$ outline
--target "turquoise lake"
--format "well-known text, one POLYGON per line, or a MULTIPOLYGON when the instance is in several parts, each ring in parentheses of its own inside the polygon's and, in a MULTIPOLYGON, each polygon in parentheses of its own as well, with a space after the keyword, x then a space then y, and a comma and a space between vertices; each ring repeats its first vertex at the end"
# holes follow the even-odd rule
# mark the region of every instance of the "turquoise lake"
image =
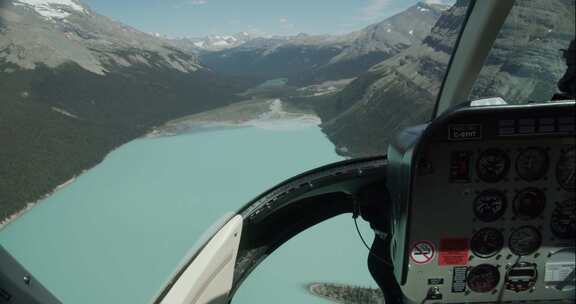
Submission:
MULTIPOLYGON (((249 127, 207 131, 170 137, 137 139, 115 150, 101 164, 79 176, 75 182, 56 192, 0 232, 0 243, 64 303, 149 303, 202 233, 226 213, 235 211, 262 192, 288 178, 310 169, 342 159, 317 126, 288 130, 272 130, 249 127)), ((322 281, 375 287, 366 266, 367 251, 357 236, 351 216, 344 215, 314 227, 291 240, 278 250, 258 267, 239 289, 233 303, 251 304, 258 303, 331 303, 309 294, 304 287, 306 283, 322 281)), ((371 231, 363 225, 364 237, 371 240, 371 231)))

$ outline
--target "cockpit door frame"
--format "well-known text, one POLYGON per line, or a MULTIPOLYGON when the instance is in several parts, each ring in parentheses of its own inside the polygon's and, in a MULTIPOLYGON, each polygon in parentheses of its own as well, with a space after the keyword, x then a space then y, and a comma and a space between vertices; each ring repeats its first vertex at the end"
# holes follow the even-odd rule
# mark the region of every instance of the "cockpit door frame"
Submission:
POLYGON ((309 171, 286 181, 259 196, 243 207, 198 250, 184 261, 183 265, 168 282, 153 303, 158 304, 216 304, 229 303, 244 280, 259 264, 275 250, 294 236, 319 223, 341 214, 354 212, 357 195, 364 189, 375 185, 385 193, 386 157, 369 158, 349 160, 332 164, 309 171))

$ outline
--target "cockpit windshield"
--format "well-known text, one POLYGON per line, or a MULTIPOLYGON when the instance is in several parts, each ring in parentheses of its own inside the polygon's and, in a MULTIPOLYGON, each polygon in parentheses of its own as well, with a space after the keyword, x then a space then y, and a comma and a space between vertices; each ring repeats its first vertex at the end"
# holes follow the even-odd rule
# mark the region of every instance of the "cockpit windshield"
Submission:
MULTIPOLYGON (((313 168, 344 160, 383 156, 398 131, 430 121, 453 54, 474 0, 223 1, 219 0, 0 0, 0 245, 63 303, 151 303, 201 238, 208 227, 282 181, 313 168)), ((383 297, 364 265, 368 254, 349 216, 339 216, 290 240, 251 274, 236 293, 233 303, 379 303, 383 297)), ((573 98, 574 91, 564 90, 575 77, 565 63, 574 53, 574 0, 517 0, 479 75, 468 100, 498 97, 510 105, 573 98)), ((366 223, 358 228, 365 239, 373 239, 374 233, 366 223)))
MULTIPOLYGON (((551 101, 554 95, 562 91, 570 91, 566 87, 576 79, 573 71, 567 74, 567 61, 575 59, 574 43, 570 52, 570 44, 575 38, 575 14, 576 10, 574 1, 516 1, 481 71, 479 78, 475 84, 471 93, 470 100, 499 97, 509 104, 520 104, 551 101), (561 80, 566 73, 566 78, 561 80)), ((557 99, 574 99, 569 96, 562 97, 560 93, 557 99)))

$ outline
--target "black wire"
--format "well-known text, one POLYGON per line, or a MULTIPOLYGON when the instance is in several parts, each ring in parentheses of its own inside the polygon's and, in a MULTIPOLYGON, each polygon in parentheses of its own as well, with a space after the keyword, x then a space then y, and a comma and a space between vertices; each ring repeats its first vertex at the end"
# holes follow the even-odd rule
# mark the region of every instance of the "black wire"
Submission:
POLYGON ((353 218, 356 230, 358 235, 360 239, 364 245, 368 250, 369 254, 381 262, 389 266, 392 266, 392 263, 383 258, 382 258, 371 251, 370 247, 367 243, 363 237, 359 228, 357 220, 357 216, 353 216, 353 218))

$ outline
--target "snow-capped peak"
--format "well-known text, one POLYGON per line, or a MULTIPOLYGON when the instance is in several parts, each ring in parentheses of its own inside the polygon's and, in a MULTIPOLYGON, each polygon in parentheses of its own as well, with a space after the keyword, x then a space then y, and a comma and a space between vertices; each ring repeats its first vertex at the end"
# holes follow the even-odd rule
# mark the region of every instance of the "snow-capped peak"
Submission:
POLYGON ((255 37, 247 32, 241 32, 236 34, 230 35, 212 35, 200 38, 190 38, 195 46, 207 50, 220 50, 237 46, 249 41, 255 37))
POLYGON ((14 4, 17 5, 23 5, 28 6, 32 8, 40 15, 47 19, 63 19, 69 16, 71 11, 75 11, 81 13, 87 14, 88 12, 86 9, 76 2, 72 0, 16 0, 14 4))

